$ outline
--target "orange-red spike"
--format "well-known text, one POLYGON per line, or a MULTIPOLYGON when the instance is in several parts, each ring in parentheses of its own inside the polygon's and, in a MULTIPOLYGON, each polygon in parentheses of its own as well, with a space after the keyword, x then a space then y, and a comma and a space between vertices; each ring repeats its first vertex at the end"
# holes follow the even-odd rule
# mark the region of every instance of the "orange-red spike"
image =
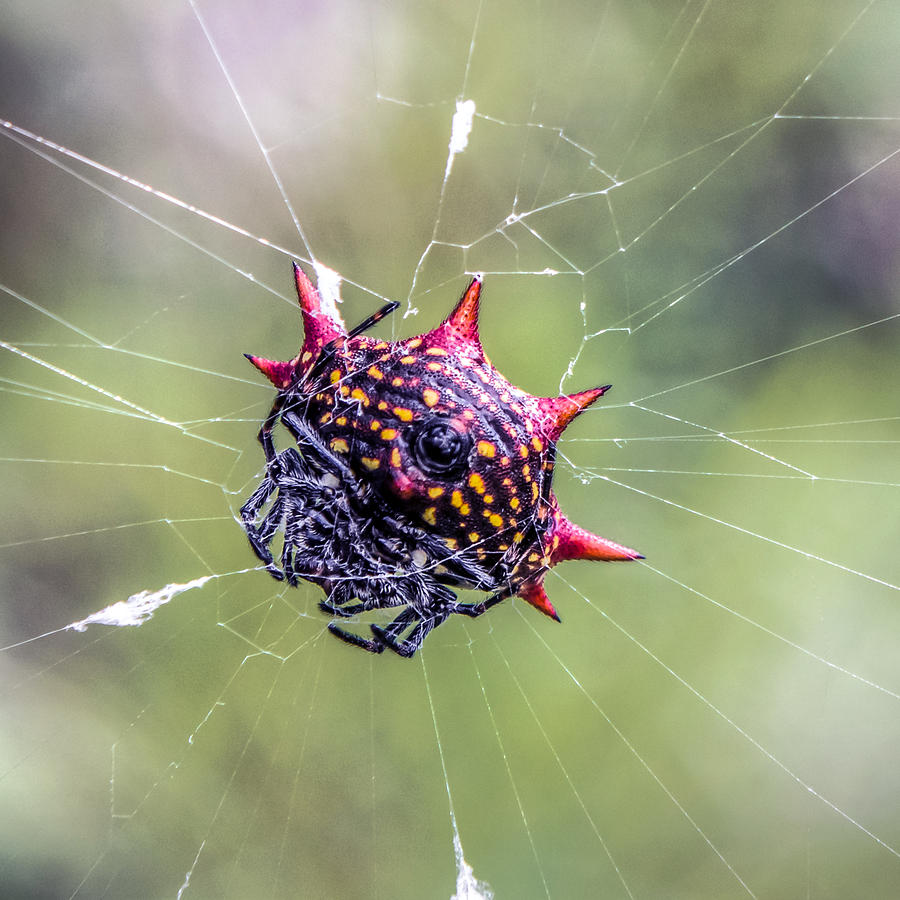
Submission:
POLYGON ((335 305, 323 303, 320 293, 312 284, 298 264, 293 262, 295 283, 304 324, 304 340, 301 352, 298 356, 299 366, 303 373, 309 370, 325 344, 347 334, 346 328, 335 305))
POLYGON ((297 262, 292 262, 296 290, 301 308, 311 312, 317 311, 321 303, 321 299, 318 292, 297 262))
POLYGON ((519 590, 518 595, 527 602, 546 615, 558 622, 561 621, 543 586, 543 579, 526 582, 519 590))
POLYGON ((544 417, 542 423, 544 434, 551 441, 556 441, 573 419, 602 396, 610 389, 612 385, 605 385, 599 387, 569 395, 562 395, 555 397, 539 398, 538 404, 544 417))
POLYGON ((296 370, 298 359, 286 362, 279 362, 256 356, 245 354, 246 358, 261 372, 266 376, 275 387, 281 390, 287 388, 293 380, 296 370))
POLYGON ((291 360, 283 362, 246 354, 246 358, 279 390, 286 389, 294 380, 298 373, 302 376, 311 368, 325 344, 348 333, 335 305, 323 303, 321 295, 297 263, 293 262, 294 278, 304 325, 304 339, 301 352, 291 360))
POLYGON ((637 551, 594 534, 571 522, 562 513, 558 513, 553 534, 560 541, 551 554, 552 566, 562 561, 579 559, 601 561, 622 561, 644 559, 643 555, 637 551))
POLYGON ((449 345, 458 344, 474 346, 480 349, 480 340, 478 332, 479 299, 482 287, 482 279, 480 275, 475 275, 454 309, 435 331, 440 333, 444 342, 449 345))

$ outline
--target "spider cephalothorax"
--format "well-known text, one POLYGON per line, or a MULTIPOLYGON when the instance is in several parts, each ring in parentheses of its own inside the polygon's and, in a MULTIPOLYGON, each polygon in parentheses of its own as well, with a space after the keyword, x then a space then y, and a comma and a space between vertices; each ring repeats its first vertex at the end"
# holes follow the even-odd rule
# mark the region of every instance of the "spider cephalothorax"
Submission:
POLYGON ((477 327, 481 277, 474 277, 453 312, 433 331, 401 341, 379 341, 361 334, 397 306, 390 304, 348 333, 334 304, 325 302, 296 263, 293 268, 306 332, 300 354, 286 363, 247 356, 279 391, 259 434, 267 462, 264 480, 240 512, 252 547, 274 577, 296 584, 299 577, 322 586, 327 595, 320 608, 334 616, 351 616, 374 608, 405 607, 387 627, 370 626, 373 638, 363 638, 330 622, 329 629, 341 639, 376 653, 387 647, 406 657, 414 654, 430 630, 454 612, 475 617, 507 597, 517 595, 558 622, 558 616, 542 585, 547 569, 566 559, 629 560, 643 558, 635 551, 585 531, 562 515, 551 487, 556 441, 571 420, 608 390, 609 385, 566 396, 538 399, 513 386, 494 369, 481 348, 477 327), (298 445, 276 454, 271 433, 280 420, 298 445), (460 603, 450 586, 490 592, 490 597, 477 604, 460 603), (274 561, 269 546, 279 529, 284 530, 280 564, 274 561))

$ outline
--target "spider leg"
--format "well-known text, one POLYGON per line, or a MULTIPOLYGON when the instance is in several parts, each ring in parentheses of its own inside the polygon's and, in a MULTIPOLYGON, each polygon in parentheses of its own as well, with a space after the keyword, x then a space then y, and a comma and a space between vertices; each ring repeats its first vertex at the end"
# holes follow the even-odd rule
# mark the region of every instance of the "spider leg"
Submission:
POLYGON ((274 461, 276 456, 272 434, 285 400, 285 394, 279 394, 273 404, 268 415, 260 429, 257 437, 263 448, 266 460, 270 463, 274 461))
POLYGON ((320 610, 330 615, 345 617, 351 617, 360 613, 367 611, 369 607, 364 603, 359 603, 348 605, 336 605, 324 600, 318 604, 320 610))
POLYGON ((275 563, 268 546, 280 522, 280 514, 276 515, 270 513, 259 528, 248 522, 244 521, 244 528, 248 539, 255 554, 265 565, 267 571, 278 580, 283 580, 283 573, 275 563))
POLYGON ((245 529, 248 539, 254 552, 260 560, 268 566, 273 564, 273 558, 267 546, 268 541, 264 540, 253 526, 247 525, 245 529))
MULTIPOLYGON (((266 564, 267 569, 277 580, 282 580, 284 575, 274 563, 272 554, 268 546, 284 520, 286 511, 283 482, 289 482, 289 476, 294 476, 302 471, 302 460, 295 450, 291 448, 269 459, 268 448, 266 452, 268 461, 265 476, 262 483, 243 506, 240 511, 241 520, 251 546, 258 558, 266 564), (255 523, 263 507, 272 495, 277 492, 276 498, 258 526, 255 523)), ((260 431, 260 439, 264 444, 263 435, 265 428, 260 431)), ((271 436, 269 432, 267 439, 271 446, 271 436)))
POLYGON ((407 609, 402 613, 386 628, 382 628, 376 625, 370 625, 371 630, 382 643, 399 655, 406 658, 412 657, 432 630, 446 620, 447 614, 423 617, 416 624, 406 639, 398 640, 397 638, 411 620, 418 616, 413 610, 407 609))
POLYGON ((347 643, 361 648, 369 652, 378 654, 384 650, 385 644, 373 639, 367 639, 345 630, 340 627, 334 622, 330 622, 328 625, 329 632, 343 641, 347 643))
POLYGON ((271 514, 265 518, 259 528, 254 524, 260 510, 275 489, 275 483, 267 476, 262 483, 240 510, 241 521, 254 551, 260 560, 268 564, 272 563, 272 556, 267 547, 272 534, 266 535, 267 527, 271 514))
POLYGON ((242 521, 245 525, 252 524, 258 516, 260 510, 276 487, 275 483, 267 474, 262 483, 241 508, 240 513, 242 521))
POLYGON ((295 559, 298 547, 295 542, 286 533, 284 540, 282 550, 281 561, 282 569, 287 580, 290 585, 296 587, 298 583, 298 578, 295 563, 295 559))
POLYGON ((419 646, 421 639, 410 652, 404 652, 403 642, 398 644, 395 640, 397 636, 414 621, 418 618, 418 614, 410 608, 405 608, 385 629, 375 625, 370 626, 374 639, 367 639, 347 631, 342 628, 334 622, 329 623, 328 630, 334 635, 347 643, 360 647, 372 653, 381 653, 386 646, 403 656, 411 656, 419 646))
POLYGON ((452 612, 475 618, 483 614, 489 609, 506 599, 508 595, 506 592, 497 592, 482 602, 475 604, 467 604, 457 603, 451 611, 452 612))
POLYGON ((419 617, 415 610, 407 607, 397 615, 395 619, 385 628, 374 624, 369 625, 371 630, 380 642, 390 645, 401 632, 419 617))

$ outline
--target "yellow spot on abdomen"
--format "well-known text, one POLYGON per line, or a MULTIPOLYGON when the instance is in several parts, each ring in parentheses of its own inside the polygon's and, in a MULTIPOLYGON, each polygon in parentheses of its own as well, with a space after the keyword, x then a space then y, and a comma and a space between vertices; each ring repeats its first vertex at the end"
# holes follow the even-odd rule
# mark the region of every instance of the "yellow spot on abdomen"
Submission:
POLYGON ((432 356, 447 356, 448 352, 442 348, 438 347, 430 347, 425 350, 425 353, 432 356))
POLYGON ((535 436, 532 440, 532 445, 537 452, 541 452, 543 449, 543 443, 539 437, 535 436))
POLYGON ((401 455, 399 450, 396 446, 391 450, 390 459, 390 463, 392 467, 396 468, 400 468, 401 464, 401 455))
POLYGON ((377 367, 373 365, 367 370, 367 374, 371 377, 375 379, 383 379, 384 375, 377 367))
POLYGON ((380 467, 380 460, 376 458, 368 457, 361 457, 361 462, 364 467, 370 471, 374 471, 380 467))
POLYGON ((427 508, 422 514, 422 518, 431 525, 436 525, 436 507, 432 506, 427 508))
POLYGON ((516 497, 512 497, 509 501, 509 505, 513 510, 517 510, 520 505, 520 500, 516 497))
POLYGON ((427 407, 433 407, 439 403, 440 399, 440 395, 438 391, 427 387, 423 392, 423 401, 427 407))
POLYGON ((483 479, 477 472, 474 472, 469 475, 468 483, 475 491, 482 495, 485 491, 485 487, 483 479))
POLYGON ((333 452, 345 454, 349 452, 349 446, 347 442, 344 438, 334 438, 328 443, 333 452))
POLYGON ((350 395, 352 398, 367 404, 368 402, 368 397, 361 388, 357 387, 352 390, 350 395))
POLYGON ((451 504, 455 507, 459 509, 461 515, 469 515, 470 511, 470 507, 468 503, 465 502, 462 493, 458 490, 454 490, 451 496, 451 504))
POLYGON ((488 441, 481 440, 477 444, 477 450, 478 454, 487 458, 494 458, 496 453, 496 448, 494 444, 488 441))
POLYGON ((411 422, 413 419, 413 413, 410 409, 399 407, 395 407, 393 410, 394 414, 403 422, 411 422))
POLYGON ((496 528, 498 528, 503 525, 503 520, 501 516, 495 513, 489 516, 490 523, 496 528))
POLYGON ((428 489, 428 495, 430 499, 435 499, 443 495, 444 491, 443 487, 432 487, 428 489))
POLYGON ((397 433, 396 429, 391 428, 387 428, 381 431, 381 438, 384 440, 391 440, 397 437, 397 433))
POLYGON ((338 369, 334 369, 330 374, 330 380, 333 385, 338 382, 342 376, 342 372, 338 369))

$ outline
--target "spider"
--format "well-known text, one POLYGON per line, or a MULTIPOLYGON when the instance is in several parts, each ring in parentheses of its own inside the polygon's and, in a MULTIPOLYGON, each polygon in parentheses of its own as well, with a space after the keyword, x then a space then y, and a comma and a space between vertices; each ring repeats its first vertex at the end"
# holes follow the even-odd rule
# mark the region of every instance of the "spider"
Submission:
POLYGON ((304 326, 304 342, 298 355, 287 363, 246 355, 279 391, 258 435, 267 462, 263 481, 241 509, 241 519, 252 548, 272 576, 295 586, 300 578, 320 586, 327 595, 318 606, 333 618, 327 627, 338 639, 376 654, 386 649, 411 658, 431 631, 455 613, 475 618, 514 594, 558 622, 560 618, 542 586, 547 569, 567 559, 632 560, 643 558, 638 552, 584 530, 563 516, 551 488, 556 442, 570 421, 609 390, 609 384, 566 396, 536 398, 515 387, 495 370, 483 352, 478 333, 478 310, 483 280, 476 275, 449 316, 432 331, 400 341, 377 340, 363 334, 398 306, 393 301, 348 332, 334 304, 324 301, 296 262, 294 274, 304 326), (371 623, 369 637, 346 629, 336 621, 372 610, 403 607, 386 627, 371 623), (296 444, 277 453, 272 432, 280 422, 296 444), (451 588, 473 589, 489 595, 479 603, 462 603, 451 588), (281 557, 276 561, 270 545, 281 531, 281 557))

